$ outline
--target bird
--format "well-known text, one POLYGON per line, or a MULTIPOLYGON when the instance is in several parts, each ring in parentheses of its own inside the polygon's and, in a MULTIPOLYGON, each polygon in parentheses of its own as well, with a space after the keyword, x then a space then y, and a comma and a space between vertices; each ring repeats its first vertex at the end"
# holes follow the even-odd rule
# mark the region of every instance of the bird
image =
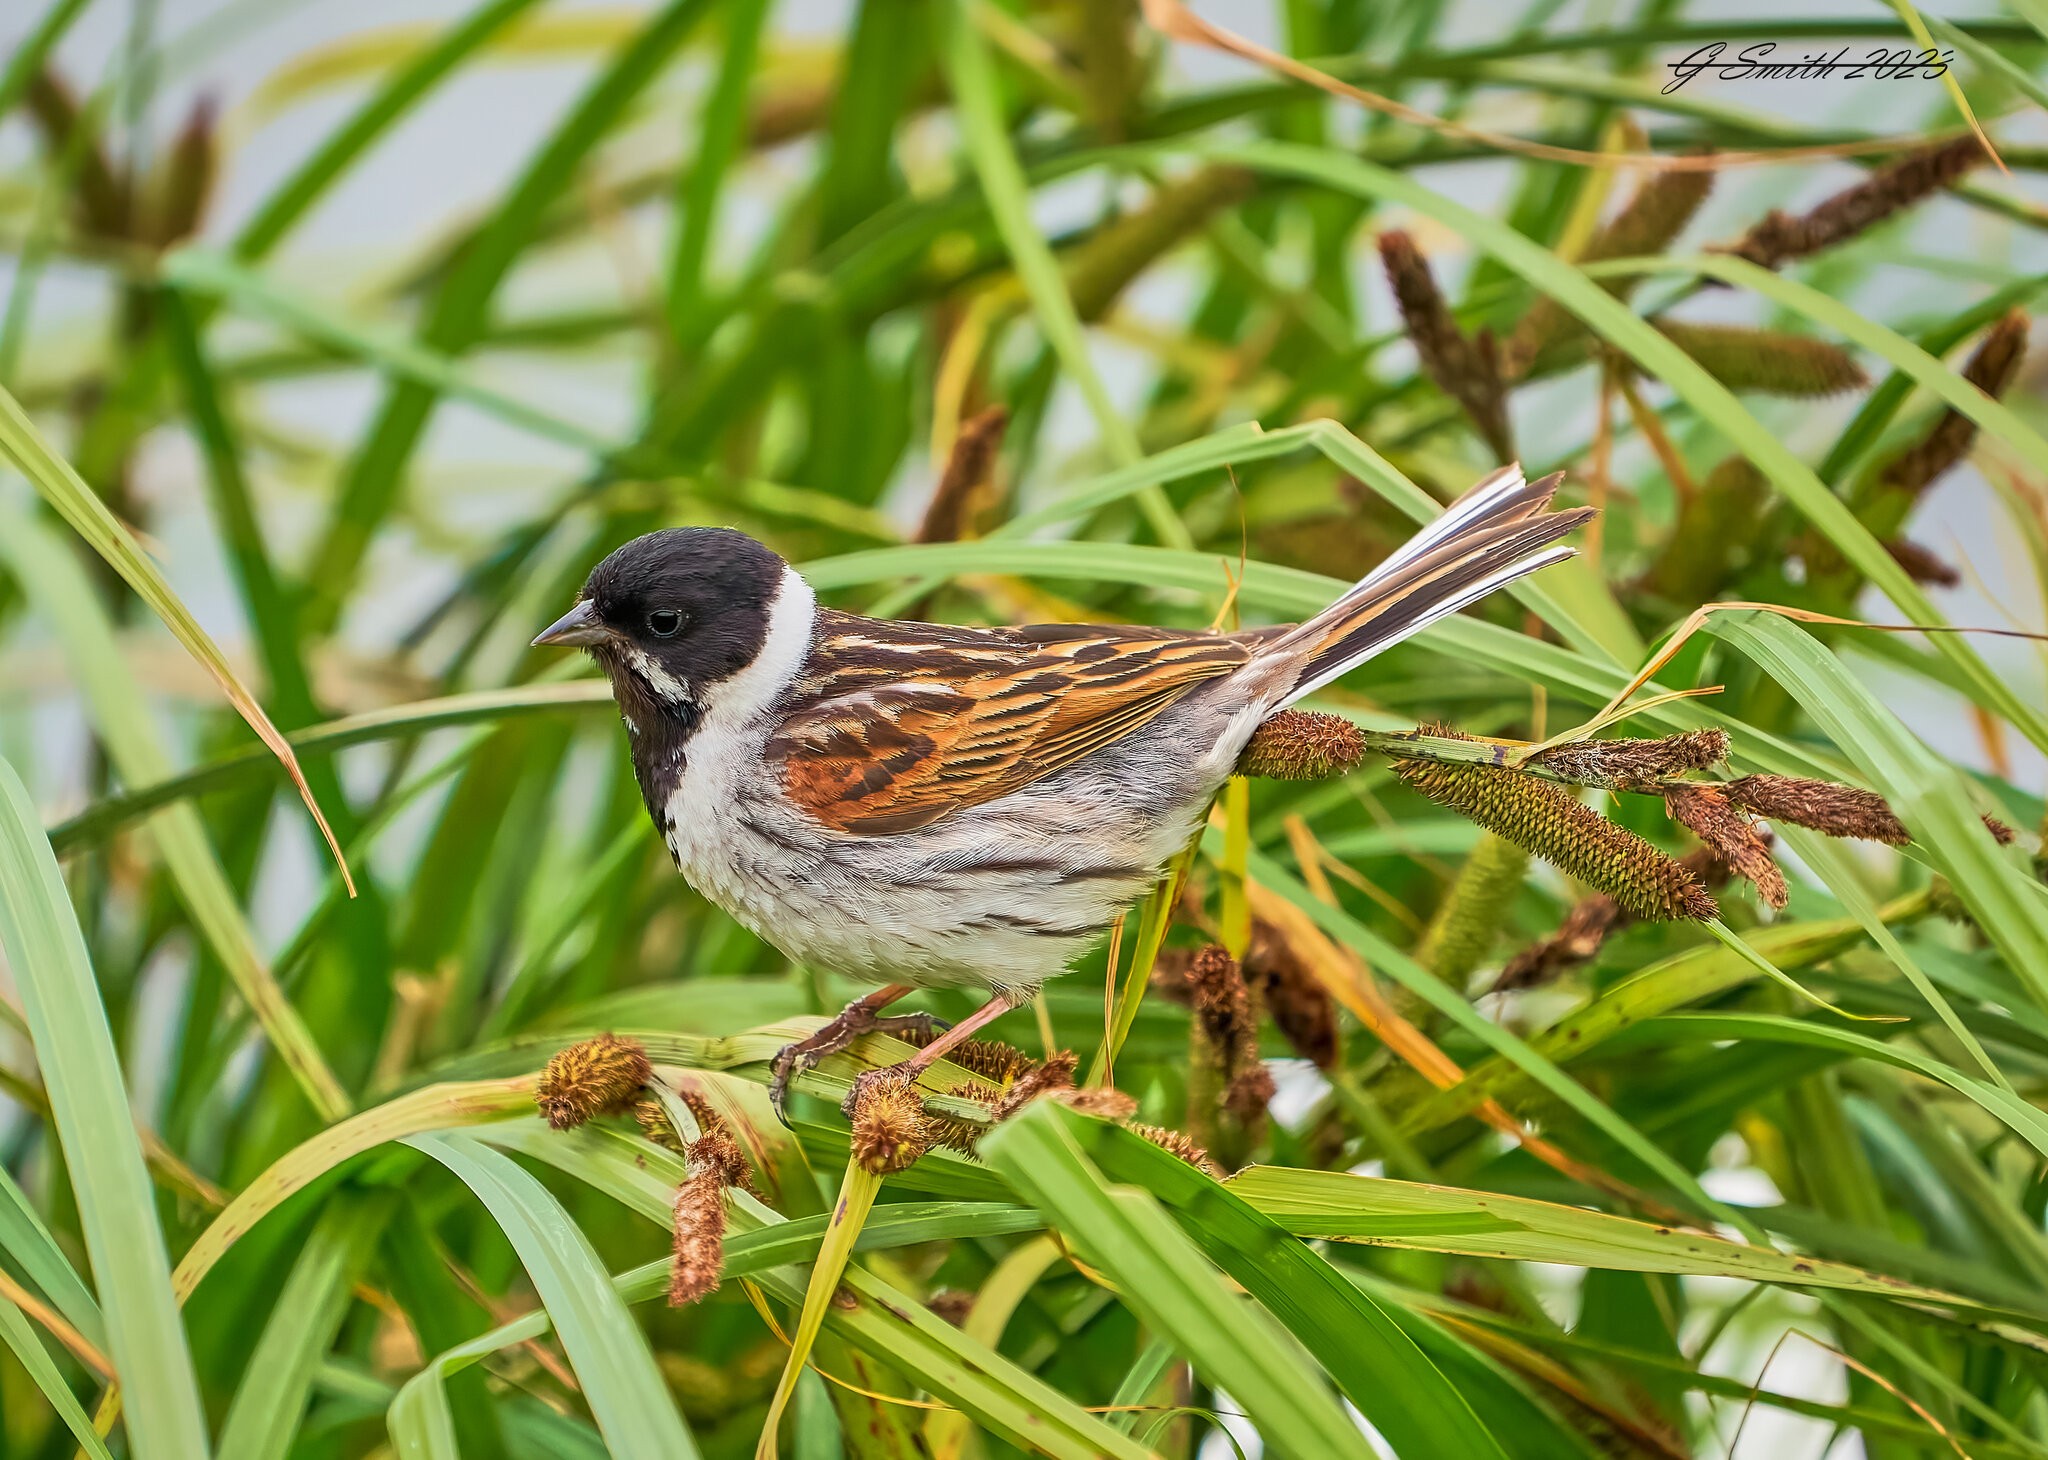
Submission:
POLYGON ((1502 587, 1574 554, 1559 540, 1593 516, 1594 509, 1550 510, 1562 472, 1528 483, 1517 465, 1487 475, 1328 607, 1302 622, 1221 633, 1096 623, 969 627, 870 618, 822 605, 803 576, 768 547, 733 528, 688 526, 656 530, 617 547, 591 571, 574 606, 531 642, 585 648, 610 682, 647 812, 683 877, 702 895, 792 960, 877 987, 772 1061, 771 1096, 781 1116, 791 1078, 871 1031, 920 1034, 923 1046, 906 1063, 860 1077, 909 1079, 1066 970, 1154 885, 1194 834, 1253 733, 1265 720, 1394 645, 1502 587), (986 1000, 957 1024, 883 1011, 917 989, 977 990, 986 1000))

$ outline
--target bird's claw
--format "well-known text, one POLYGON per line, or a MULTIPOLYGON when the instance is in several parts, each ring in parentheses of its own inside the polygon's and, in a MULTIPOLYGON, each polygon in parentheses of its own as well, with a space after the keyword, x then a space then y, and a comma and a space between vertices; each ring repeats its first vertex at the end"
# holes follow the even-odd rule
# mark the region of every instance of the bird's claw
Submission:
POLYGON ((815 1068, 824 1059, 845 1049, 867 1033, 916 1034, 926 1044, 951 1025, 928 1013, 878 1015, 857 1001, 808 1037, 784 1046, 771 1061, 771 1077, 768 1090, 771 1106, 778 1120, 787 1128, 786 1099, 792 1080, 815 1068))

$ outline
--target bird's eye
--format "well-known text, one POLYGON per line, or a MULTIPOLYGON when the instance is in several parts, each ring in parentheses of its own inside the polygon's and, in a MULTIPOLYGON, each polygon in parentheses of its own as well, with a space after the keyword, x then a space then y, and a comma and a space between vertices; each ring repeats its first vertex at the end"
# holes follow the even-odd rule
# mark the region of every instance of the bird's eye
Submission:
POLYGON ((677 609, 656 609, 649 613, 646 620, 649 631, 658 638, 671 638, 681 631, 684 621, 684 615, 677 609))

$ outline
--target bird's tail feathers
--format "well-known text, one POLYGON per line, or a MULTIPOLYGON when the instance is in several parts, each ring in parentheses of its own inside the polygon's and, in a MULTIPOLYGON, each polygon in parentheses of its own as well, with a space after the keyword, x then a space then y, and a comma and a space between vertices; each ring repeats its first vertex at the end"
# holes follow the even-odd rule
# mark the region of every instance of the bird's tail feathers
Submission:
POLYGON ((1270 643, 1267 653, 1284 653, 1298 659, 1298 673, 1276 708, 1311 694, 1371 657, 1520 578, 1573 555, 1576 550, 1557 541, 1597 514, 1593 508, 1546 512, 1564 474, 1556 473, 1529 484, 1517 466, 1508 466, 1483 479, 1331 606, 1270 643))

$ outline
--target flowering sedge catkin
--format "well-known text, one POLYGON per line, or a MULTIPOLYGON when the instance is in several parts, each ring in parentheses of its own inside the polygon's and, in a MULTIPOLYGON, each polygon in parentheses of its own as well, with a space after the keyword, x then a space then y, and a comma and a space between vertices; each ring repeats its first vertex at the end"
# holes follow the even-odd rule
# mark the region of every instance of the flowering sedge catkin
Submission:
MULTIPOLYGON (((1609 259, 1659 254, 1685 227, 1711 190, 1715 175, 1710 171, 1658 171, 1648 175, 1613 219, 1599 229, 1576 258, 1581 265, 1609 259)), ((1540 296, 1517 324, 1502 352, 1502 372, 1512 380, 1527 374, 1551 344, 1578 327, 1576 320, 1550 297, 1540 296)), ((1604 278, 1597 281, 1608 293, 1625 298, 1638 282, 1633 278, 1604 278)))
POLYGON ((1320 780, 1341 777, 1356 768, 1367 752, 1363 734, 1353 722, 1335 714, 1289 709, 1272 715, 1257 728, 1241 754, 1235 770, 1237 775, 1280 780, 1320 780))
MULTIPOLYGON (((1609 935, 1637 921, 1604 893, 1596 893, 1580 900, 1570 909, 1556 931, 1522 949, 1507 961, 1491 992, 1503 992, 1536 986, 1551 981, 1566 969, 1594 958, 1609 935)), ((1694 874, 1711 893, 1727 882, 1731 871, 1710 848, 1700 847, 1680 858, 1680 864, 1694 874)))
POLYGON ((852 1154, 871 1174, 886 1175, 905 1170, 924 1154, 930 1142, 922 1099, 914 1080, 896 1076, 864 1082, 858 1089, 852 1114, 852 1154))
POLYGON ((627 1109, 652 1077, 651 1063, 639 1045, 605 1033, 569 1046, 551 1058, 536 1082, 536 1103, 550 1125, 557 1130, 572 1129, 599 1115, 614 1114, 627 1109))
POLYGON ((1731 802, 1765 819, 1799 825, 1834 837, 1872 840, 1902 846, 1911 840, 1910 834, 1881 796, 1863 789, 1815 779, 1755 773, 1721 784, 1719 789, 1731 802))
POLYGON ((1754 883, 1763 901, 1775 909, 1784 907, 1789 897, 1786 881, 1758 830, 1721 789, 1703 782, 1676 782, 1663 792, 1668 814, 1690 830, 1738 875, 1754 883))
POLYGON ((1135 1097, 1108 1086, 1093 1086, 1084 1088, 1063 1088, 1046 1091, 1045 1099, 1091 1117, 1121 1122, 1129 1119, 1139 1109, 1135 1097))
POLYGON ((1034 1100, 1053 1091, 1072 1087, 1079 1059, 1072 1051, 1062 1050, 1027 1069, 1018 1076, 996 1108, 997 1120, 1006 1119, 1034 1100))
POLYGON ((1794 218, 1774 209, 1728 251, 1768 269, 1844 242, 1893 214, 1960 180, 1966 173, 1985 160, 1985 151, 1973 135, 1909 152, 1871 173, 1864 181, 1830 197, 1805 214, 1794 218))
POLYGON ((1490 766, 1398 759, 1393 766, 1400 778, 1419 793, 1514 842, 1573 877, 1611 895, 1623 908, 1646 920, 1707 919, 1717 914, 1713 900, 1690 872, 1643 839, 1601 817, 1557 787, 1518 772, 1490 766))
POLYGON ((1717 380, 1732 390, 1795 398, 1823 397, 1856 388, 1868 383, 1864 371, 1846 350, 1829 342, 1805 336, 1739 326, 1703 324, 1661 319, 1653 321, 1657 329, 1717 380))
POLYGON ((1424 931, 1415 959, 1450 986, 1460 987, 1486 956, 1499 936, 1527 871, 1527 849, 1491 832, 1476 843, 1424 931))
POLYGON ((1213 1177, 1217 1174, 1217 1169, 1204 1148, 1187 1135, 1161 1126, 1139 1123, 1135 1123, 1127 1127, 1132 1133, 1175 1156, 1187 1164, 1213 1177))
POLYGON ((725 1186, 715 1168, 708 1165, 686 1180, 679 1188, 673 1206, 673 1247, 668 1298, 670 1306, 678 1307, 696 1303, 719 1288, 723 1257, 722 1245, 726 1222, 724 1199, 725 1186))
POLYGON ((1444 393, 1459 403, 1499 461, 1508 462, 1514 454, 1500 369, 1490 336, 1477 340, 1467 337, 1457 325, 1427 263, 1408 233, 1389 229, 1377 237, 1384 268, 1407 331, 1425 371, 1444 393))
MULTIPOLYGON (((969 1040, 955 1046, 945 1055, 946 1060, 999 1086, 1005 1086, 1033 1065, 1033 1061, 1020 1050, 1006 1043, 992 1040, 969 1040)), ((896 1036, 905 1042, 921 1048, 937 1038, 939 1031, 935 1028, 928 1033, 914 1029, 903 1030, 896 1036)))
POLYGON ((1566 780, 1583 785, 1632 791, 1684 772, 1708 769, 1726 760, 1730 747, 1726 731, 1710 728, 1654 738, 1630 738, 1565 742, 1531 756, 1529 764, 1539 765, 1566 780))
POLYGON ((1768 510, 1772 494, 1768 481, 1754 465, 1740 455, 1729 455, 1712 467, 1696 491, 1680 500, 1677 520, 1655 560, 1640 579, 1643 590, 1675 604, 1692 605, 1715 598, 1758 540, 1758 522, 1768 510))

